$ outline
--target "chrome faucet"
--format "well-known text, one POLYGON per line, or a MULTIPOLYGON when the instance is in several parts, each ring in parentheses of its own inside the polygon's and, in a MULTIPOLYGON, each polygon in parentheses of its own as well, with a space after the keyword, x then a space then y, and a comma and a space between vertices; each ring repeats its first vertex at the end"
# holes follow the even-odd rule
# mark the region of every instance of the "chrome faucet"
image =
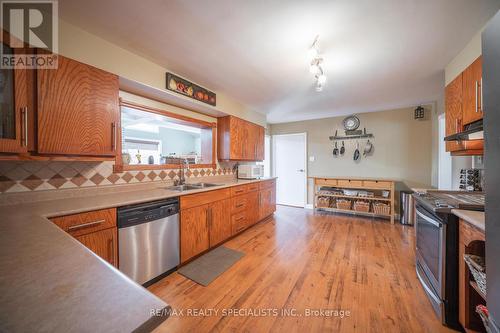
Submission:
POLYGON ((187 159, 180 159, 179 168, 180 166, 180 173, 178 185, 184 185, 186 181, 185 179, 185 175, 184 171, 185 165, 189 170, 189 164, 187 159))

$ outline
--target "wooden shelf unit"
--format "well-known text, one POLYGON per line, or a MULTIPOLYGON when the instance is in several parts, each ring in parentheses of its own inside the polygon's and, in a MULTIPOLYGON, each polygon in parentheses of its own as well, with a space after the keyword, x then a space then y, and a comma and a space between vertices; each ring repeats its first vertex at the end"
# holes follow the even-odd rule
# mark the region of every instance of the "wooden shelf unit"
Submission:
POLYGON ((314 185, 314 209, 351 214, 364 216, 389 218, 392 224, 394 224, 395 204, 395 181, 391 180, 366 178, 336 178, 314 177, 309 177, 313 179, 314 185), (352 210, 339 209, 332 207, 321 207, 317 205, 317 201, 318 197, 327 197, 346 198, 356 200, 378 201, 387 202, 390 206, 390 214, 376 214, 372 212, 364 212, 352 210), (322 186, 333 187, 339 189, 351 189, 371 191, 389 191, 389 196, 386 198, 378 196, 372 197, 366 197, 331 194, 319 194, 319 191, 322 186))

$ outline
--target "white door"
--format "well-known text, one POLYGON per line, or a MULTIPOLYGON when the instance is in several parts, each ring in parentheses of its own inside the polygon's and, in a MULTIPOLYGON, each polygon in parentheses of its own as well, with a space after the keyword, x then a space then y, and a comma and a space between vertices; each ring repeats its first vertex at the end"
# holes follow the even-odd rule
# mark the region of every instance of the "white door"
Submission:
POLYGON ((273 157, 273 164, 274 176, 278 177, 277 181, 276 198, 277 204, 289 205, 292 206, 305 207, 306 201, 306 187, 307 181, 306 158, 306 133, 298 133, 296 134, 273 135, 273 147, 272 151, 273 157))

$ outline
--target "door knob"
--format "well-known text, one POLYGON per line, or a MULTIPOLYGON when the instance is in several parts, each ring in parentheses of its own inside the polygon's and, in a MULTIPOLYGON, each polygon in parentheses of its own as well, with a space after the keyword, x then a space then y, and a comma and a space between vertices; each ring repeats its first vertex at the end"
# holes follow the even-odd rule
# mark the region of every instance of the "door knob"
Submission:
POLYGON ((304 172, 306 170, 302 169, 299 169, 296 171, 300 172, 304 172))

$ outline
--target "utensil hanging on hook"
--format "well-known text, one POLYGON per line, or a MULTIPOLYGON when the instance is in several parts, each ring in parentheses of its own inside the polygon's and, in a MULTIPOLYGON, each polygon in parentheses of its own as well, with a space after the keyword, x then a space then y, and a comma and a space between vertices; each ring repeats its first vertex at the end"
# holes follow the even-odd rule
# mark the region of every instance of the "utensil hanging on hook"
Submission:
POLYGON ((356 144, 356 149, 355 149, 353 157, 354 161, 355 161, 359 160, 360 156, 359 145, 359 141, 357 141, 356 144))
POLYGON ((335 146, 333 150, 333 156, 336 156, 334 157, 338 156, 339 150, 337 146, 337 142, 335 142, 335 146))
POLYGON ((373 148, 373 144, 371 143, 369 139, 368 139, 366 144, 364 148, 363 156, 365 156, 371 153, 371 152, 373 148))
POLYGON ((344 141, 342 141, 342 145, 340 149, 340 155, 344 155, 345 151, 345 148, 344 141))

